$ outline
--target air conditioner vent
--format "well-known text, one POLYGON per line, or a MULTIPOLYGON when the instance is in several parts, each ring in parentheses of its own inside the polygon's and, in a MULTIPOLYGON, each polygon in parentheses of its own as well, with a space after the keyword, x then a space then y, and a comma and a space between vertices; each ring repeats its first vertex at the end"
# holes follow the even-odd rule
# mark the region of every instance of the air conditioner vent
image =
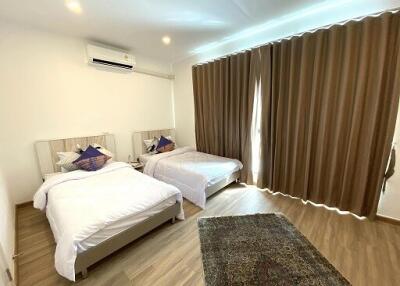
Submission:
POLYGON ((118 67, 130 70, 134 69, 133 68, 133 66, 131 65, 122 64, 108 61, 94 58, 93 61, 94 64, 106 65, 109 66, 118 67))
POLYGON ((135 57, 128 53, 124 52, 92 45, 88 45, 87 47, 88 63, 92 65, 107 67, 113 67, 111 68, 121 69, 129 71, 133 71, 135 66, 135 57))

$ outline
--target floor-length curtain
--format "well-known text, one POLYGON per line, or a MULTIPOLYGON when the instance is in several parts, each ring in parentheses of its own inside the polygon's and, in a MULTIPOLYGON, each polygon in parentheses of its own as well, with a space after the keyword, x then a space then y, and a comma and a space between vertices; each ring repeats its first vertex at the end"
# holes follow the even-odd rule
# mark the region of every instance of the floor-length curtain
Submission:
POLYGON ((246 51, 241 53, 236 54, 207 63, 200 65, 193 66, 192 71, 195 111, 195 129, 197 149, 203 152, 241 160, 244 166, 241 175, 242 182, 252 182, 251 173, 251 140, 250 135, 253 107, 255 79, 255 72, 253 71, 252 56, 252 51, 246 51))
POLYGON ((261 162, 258 185, 279 192, 352 212, 356 214, 371 217, 375 215, 381 188, 393 137, 400 90, 400 19, 400 13, 386 13, 377 17, 368 17, 360 21, 354 21, 287 39, 259 48, 262 113, 261 124, 261 162))
POLYGON ((258 164, 257 185, 263 187, 267 187, 271 189, 272 185, 272 177, 274 166, 274 158, 273 154, 275 146, 275 139, 274 135, 275 125, 275 120, 271 115, 274 113, 271 109, 273 105, 272 89, 272 85, 271 81, 272 77, 272 44, 269 44, 253 49, 253 53, 257 54, 257 60, 255 60, 256 66, 255 70, 257 74, 257 83, 259 86, 259 95, 261 107, 260 123, 254 122, 260 130, 259 131, 260 141, 259 139, 260 145, 258 151, 259 160, 258 164))

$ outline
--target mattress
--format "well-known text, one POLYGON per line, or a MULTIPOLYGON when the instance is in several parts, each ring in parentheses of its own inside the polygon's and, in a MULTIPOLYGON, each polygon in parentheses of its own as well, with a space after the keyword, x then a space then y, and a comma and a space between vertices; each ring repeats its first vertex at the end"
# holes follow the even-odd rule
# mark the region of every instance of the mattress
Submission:
MULTIPOLYGON (((82 241, 78 242, 77 247, 78 254, 84 251, 101 243, 115 235, 116 235, 136 225, 153 216, 176 203, 176 196, 174 195, 169 198, 163 201, 159 204, 142 212, 139 214, 124 218, 113 223, 109 225, 82 241)), ((46 214, 56 242, 58 241, 60 234, 52 214, 52 208, 50 204, 47 209, 46 214)))
POLYGON ((181 147, 172 151, 149 156, 144 169, 144 173, 166 183, 173 185, 179 189, 184 197, 193 203, 204 209, 206 202, 206 188, 210 187, 222 181, 226 180, 234 173, 242 169, 243 166, 241 162, 235 159, 226 158, 200 152, 191 147, 181 147))
POLYGON ((45 181, 55 176, 62 174, 62 172, 54 172, 56 173, 52 173, 44 174, 44 179, 43 177, 44 181, 45 181))
POLYGON ((139 163, 140 161, 143 165, 147 165, 146 164, 153 154, 146 153, 144 154, 139 155, 139 163))
MULTIPOLYGON (((167 207, 177 202, 182 203, 182 195, 177 188, 154 179, 135 170, 128 163, 118 162, 111 162, 99 170, 91 172, 78 170, 51 177, 42 184, 34 196, 34 207, 46 212, 50 224, 57 242, 55 254, 55 266, 58 273, 68 279, 75 281, 75 262, 77 254, 93 246, 163 210, 167 207)), ((184 219, 182 207, 177 215, 177 219, 184 219)))

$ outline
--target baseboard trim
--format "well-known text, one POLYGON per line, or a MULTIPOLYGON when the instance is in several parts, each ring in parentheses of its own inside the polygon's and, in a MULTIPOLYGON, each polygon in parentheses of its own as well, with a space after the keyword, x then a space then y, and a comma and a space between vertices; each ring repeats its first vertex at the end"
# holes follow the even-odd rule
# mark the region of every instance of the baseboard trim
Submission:
MULTIPOLYGON (((14 209, 15 219, 15 229, 14 233, 15 235, 14 255, 18 254, 19 253, 18 240, 18 228, 19 230, 18 223, 18 205, 15 205, 15 211, 14 209)), ((19 272, 18 261, 18 257, 16 257, 12 260, 14 260, 14 275, 13 279, 14 281, 14 285, 17 286, 19 285, 19 272)))
POLYGON ((376 220, 388 223, 395 225, 400 225, 400 219, 397 219, 390 217, 380 215, 376 215, 376 220))
POLYGON ((14 258, 14 278, 13 276, 14 285, 18 286, 19 284, 19 269, 18 256, 19 252, 18 241, 19 232, 18 231, 19 228, 18 223, 18 211, 19 209, 27 206, 31 206, 33 205, 33 201, 26 201, 28 202, 18 203, 20 204, 15 204, 15 212, 14 210, 15 216, 15 236, 14 241, 15 239, 14 253, 15 257, 14 258))

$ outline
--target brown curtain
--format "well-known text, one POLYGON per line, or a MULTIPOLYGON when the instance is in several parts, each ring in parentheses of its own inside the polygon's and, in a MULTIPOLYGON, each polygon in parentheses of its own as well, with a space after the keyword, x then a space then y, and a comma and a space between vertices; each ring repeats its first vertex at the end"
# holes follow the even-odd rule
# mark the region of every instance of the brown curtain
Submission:
POLYGON ((241 179, 244 182, 252 182, 251 173, 251 140, 250 135, 253 107, 255 80, 255 74, 252 61, 252 52, 248 51, 217 60, 205 64, 193 66, 192 71, 195 111, 195 122, 196 144, 199 151, 240 160, 244 166, 241 179))
POLYGON ((373 217, 376 211, 393 136, 400 92, 400 13, 386 13, 378 17, 369 17, 359 21, 353 21, 271 44, 256 49, 258 54, 261 88, 262 115, 261 122, 261 162, 258 185, 278 192, 349 211, 359 215, 373 217))

